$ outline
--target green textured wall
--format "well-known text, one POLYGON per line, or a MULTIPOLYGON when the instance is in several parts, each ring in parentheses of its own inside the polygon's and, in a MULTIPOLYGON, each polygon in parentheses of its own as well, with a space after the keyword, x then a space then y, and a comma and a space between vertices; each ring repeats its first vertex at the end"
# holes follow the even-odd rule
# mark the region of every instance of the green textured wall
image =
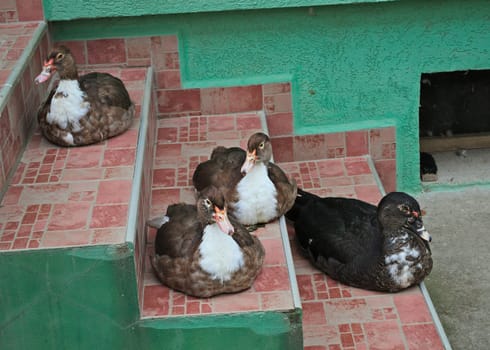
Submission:
POLYGON ((358 4, 286 9, 190 14, 57 22, 53 26, 55 39, 83 39, 107 37, 141 36, 178 33, 183 85, 187 87, 210 87, 268 83, 291 80, 292 86, 295 134, 331 132, 395 125, 397 129, 397 181, 399 190, 414 192, 420 191, 418 157, 418 114, 420 73, 425 72, 490 68, 490 1, 401 1, 370 4, 358 4))
POLYGON ((236 0, 232 1, 214 0, 188 0, 184 1, 180 0, 168 0, 164 1, 158 0, 116 0, 108 1, 86 0, 82 1, 78 0, 44 0, 43 3, 45 18, 51 21, 84 18, 119 17, 164 14, 193 13, 202 12, 243 10, 300 7, 303 6, 313 6, 358 3, 363 3, 393 1, 400 1, 398 0, 236 0))
POLYGON ((301 310, 294 310, 289 313, 257 313, 226 315, 213 315, 178 318, 140 320, 138 306, 134 260, 131 249, 125 245, 112 246, 93 246, 78 248, 0 252, 0 350, 44 350, 77 349, 137 350, 141 349, 182 350, 257 349, 302 350, 301 310))

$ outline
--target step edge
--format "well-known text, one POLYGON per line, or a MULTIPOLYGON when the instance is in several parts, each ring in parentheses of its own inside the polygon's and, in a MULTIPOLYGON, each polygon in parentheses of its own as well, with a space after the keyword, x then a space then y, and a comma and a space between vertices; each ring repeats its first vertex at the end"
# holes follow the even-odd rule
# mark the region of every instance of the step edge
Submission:
POLYGON ((20 80, 24 69, 28 66, 31 59, 44 34, 46 34, 48 27, 47 23, 43 21, 39 23, 37 27, 33 33, 31 38, 25 48, 23 49, 22 53, 14 67, 7 78, 3 86, 0 90, 0 111, 2 111, 6 106, 15 86, 20 80))
POLYGON ((147 70, 145 81, 144 93, 141 111, 140 123, 138 135, 138 139, 134 169, 134 173, 128 211, 128 220, 126 226, 126 231, 125 242, 128 242, 134 245, 136 232, 137 232, 137 218, 139 206, 139 196, 141 189, 141 182, 143 170, 143 166, 146 147, 146 135, 148 127, 148 122, 151 105, 151 98, 153 82, 153 69, 150 65, 147 70))
MULTIPOLYGON (((426 287, 423 281, 418 286, 422 294, 427 306, 432 319, 435 326, 440 339, 445 350, 452 350, 451 346, 445 331, 431 298, 429 292, 426 287)), ((377 171, 375 167, 374 162, 371 156, 367 155, 366 158, 371 171, 381 193, 383 196, 387 195, 377 171)))
MULTIPOLYGON (((286 220, 283 214, 279 219, 279 227, 281 238, 283 245, 283 251, 285 255, 286 263, 288 269, 288 273, 293 300, 293 304, 294 308, 302 310, 302 305, 299 291, 299 287, 296 278, 296 271, 295 271, 291 248, 286 225, 286 220)), ((258 113, 260 117, 262 129, 264 130, 267 135, 269 135, 268 125, 267 124, 265 111, 259 109, 258 113)), ((274 163, 273 153, 270 160, 274 163)))

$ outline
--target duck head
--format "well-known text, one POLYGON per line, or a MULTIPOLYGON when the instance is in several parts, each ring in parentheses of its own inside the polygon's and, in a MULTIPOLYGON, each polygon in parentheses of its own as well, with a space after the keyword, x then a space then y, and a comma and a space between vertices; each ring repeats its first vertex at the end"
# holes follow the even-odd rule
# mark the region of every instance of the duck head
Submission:
POLYGON ((428 242, 432 240, 431 236, 424 226, 422 218, 422 213, 419 204, 414 198, 407 194, 402 192, 391 192, 384 197, 380 202, 378 206, 378 221, 382 227, 405 227, 412 231, 416 232, 419 237, 428 242))
POLYGON ((70 51, 66 46, 60 46, 53 49, 47 57, 44 63, 43 68, 40 74, 34 79, 37 84, 48 81, 55 72, 59 72, 60 79, 78 79, 78 75, 75 61, 70 51))
POLYGON ((214 186, 210 186, 201 192, 197 201, 197 210, 200 221, 205 225, 215 224, 216 223, 222 232, 231 236, 234 232, 234 228, 228 217, 226 204, 222 192, 214 186))
POLYGON ((241 174, 246 175, 253 168, 256 163, 261 162, 267 164, 270 160, 272 156, 272 148, 270 138, 264 133, 259 132, 254 134, 249 138, 247 146, 247 155, 244 163, 241 168, 241 174))

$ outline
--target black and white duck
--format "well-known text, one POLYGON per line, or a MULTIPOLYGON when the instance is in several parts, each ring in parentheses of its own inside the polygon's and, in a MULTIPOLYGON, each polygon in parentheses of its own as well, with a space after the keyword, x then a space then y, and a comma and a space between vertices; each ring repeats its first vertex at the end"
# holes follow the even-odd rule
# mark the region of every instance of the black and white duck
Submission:
POLYGON ((174 204, 169 206, 165 217, 155 219, 149 222, 150 226, 158 228, 155 243, 155 255, 150 259, 154 270, 161 282, 171 288, 196 297, 209 297, 224 293, 234 293, 250 288, 261 269, 264 260, 265 250, 258 238, 248 232, 243 226, 227 216, 227 208, 222 193, 216 188, 211 186, 201 191, 197 201, 197 205, 183 204, 174 204))
POLYGON ((51 92, 38 111, 38 122, 41 131, 46 138, 53 143, 62 146, 79 146, 93 144, 122 133, 131 126, 135 112, 135 108, 125 87, 121 80, 107 73, 94 72, 79 77, 75 60, 69 49, 62 46, 53 49, 45 61, 42 72, 35 79, 35 83, 42 83, 48 80, 57 71, 59 75, 59 83, 51 92))
POLYGON ((226 199, 229 204, 230 211, 237 220, 244 225, 250 226, 267 223, 283 215, 293 206, 297 192, 297 185, 293 178, 291 182, 282 169, 271 161, 272 153, 271 139, 264 133, 259 132, 250 136, 247 147, 247 151, 237 147, 227 148, 220 146, 214 149, 209 160, 199 164, 193 175, 193 184, 198 192, 210 185, 221 188, 226 195, 226 199))
POLYGON ((377 207, 368 203, 355 199, 328 197, 323 198, 299 189, 298 196, 292 209, 286 214, 287 218, 294 222, 295 233, 300 246, 306 255, 314 265, 332 278, 350 286, 377 291, 396 292, 421 282, 431 271, 433 265, 429 244, 431 237, 424 227, 420 208, 418 202, 408 194, 401 192, 393 192, 384 196, 377 207))

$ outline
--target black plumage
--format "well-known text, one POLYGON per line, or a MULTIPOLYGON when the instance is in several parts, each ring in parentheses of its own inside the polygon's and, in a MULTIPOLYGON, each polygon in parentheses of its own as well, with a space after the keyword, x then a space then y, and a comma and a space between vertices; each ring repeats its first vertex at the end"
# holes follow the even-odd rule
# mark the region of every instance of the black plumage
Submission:
POLYGON ((356 199, 328 197, 323 198, 299 189, 294 206, 285 216, 293 222, 297 239, 303 251, 313 264, 334 279, 351 286, 372 290, 395 292, 421 282, 432 270, 432 260, 429 246, 430 236, 423 226, 419 204, 413 197, 401 192, 393 192, 386 195, 380 202, 378 207, 356 199))

